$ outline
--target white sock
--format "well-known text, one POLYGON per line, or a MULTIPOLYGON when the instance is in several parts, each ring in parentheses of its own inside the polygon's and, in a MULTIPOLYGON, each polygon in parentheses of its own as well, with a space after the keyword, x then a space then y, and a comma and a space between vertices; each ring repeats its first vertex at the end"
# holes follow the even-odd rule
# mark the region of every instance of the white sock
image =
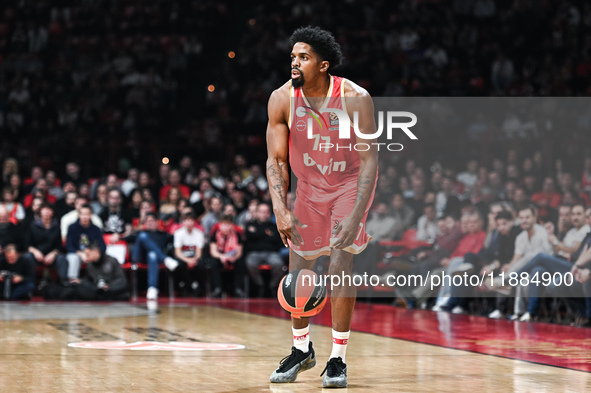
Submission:
POLYGON ((292 327, 294 346, 295 347, 305 353, 309 351, 309 326, 301 329, 296 329, 292 327))
POLYGON ((332 329, 333 344, 332 351, 330 357, 331 358, 341 357, 342 361, 345 362, 345 358, 347 347, 348 342, 350 335, 350 331, 344 332, 339 332, 332 329))

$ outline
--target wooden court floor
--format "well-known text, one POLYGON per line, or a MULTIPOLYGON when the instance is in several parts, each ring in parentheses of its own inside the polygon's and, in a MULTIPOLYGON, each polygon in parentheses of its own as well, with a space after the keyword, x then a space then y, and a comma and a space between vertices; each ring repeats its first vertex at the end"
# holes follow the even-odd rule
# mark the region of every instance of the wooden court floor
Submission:
MULTIPOLYGON (((325 324, 327 317, 311 327, 311 338, 316 349, 318 365, 313 369, 302 373, 294 384, 270 384, 267 379, 282 357, 288 354, 291 346, 290 322, 277 309, 275 302, 207 301, 161 300, 156 309, 148 310, 145 302, 129 303, 0 303, 0 392, 277 392, 322 392, 320 375, 331 349, 330 327, 325 324), (253 305, 255 310, 272 310, 272 317, 249 311, 253 305)), ((411 341, 356 331, 352 333, 347 355, 350 388, 339 391, 353 392, 591 392, 591 374, 587 372, 411 341)), ((442 337, 447 341, 455 326, 470 320, 452 319, 447 321, 450 331, 424 321, 425 328, 437 327, 420 333, 423 338, 442 337)), ((378 312, 370 308, 374 325, 387 329, 397 328, 384 323, 376 325, 376 321, 396 314, 400 310, 385 306, 378 312)), ((410 322, 422 318, 437 318, 436 313, 419 312, 402 315, 410 322)), ((562 346, 555 346, 557 356, 568 356, 562 346)), ((404 331, 404 319, 400 319, 399 330, 404 331)), ((362 317, 364 305, 358 304, 362 317)), ((528 340, 523 333, 518 340, 528 340)), ((577 355, 584 358, 586 351, 577 355)))

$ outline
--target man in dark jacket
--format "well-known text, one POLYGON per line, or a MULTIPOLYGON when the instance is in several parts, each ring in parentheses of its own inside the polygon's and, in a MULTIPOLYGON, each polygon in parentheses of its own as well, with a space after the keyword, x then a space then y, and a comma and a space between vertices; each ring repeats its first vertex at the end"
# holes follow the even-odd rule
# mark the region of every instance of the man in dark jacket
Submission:
POLYGON ((28 252, 24 257, 34 268, 37 264, 49 267, 53 267, 57 272, 59 279, 63 282, 67 282, 67 275, 68 263, 66 257, 59 251, 62 249, 61 232, 58 221, 54 219, 54 212, 52 207, 46 204, 41 207, 41 218, 31 222, 25 235, 25 247, 28 252))
POLYGON ((276 226, 270 219, 271 215, 271 210, 269 205, 265 203, 258 204, 256 212, 256 219, 251 221, 246 224, 245 231, 247 250, 246 257, 246 264, 250 275, 254 282, 258 287, 260 296, 264 295, 264 285, 259 266, 262 264, 267 264, 271 266, 272 278, 269 286, 272 291, 276 289, 284 273, 284 264, 279 252, 282 246, 282 242, 276 226))
POLYGON ((84 250, 92 245, 98 246, 102 254, 106 252, 106 247, 101 230, 91 222, 92 212, 91 208, 87 203, 80 208, 79 219, 69 227, 66 242, 66 246, 68 265, 68 269, 67 276, 70 282, 78 281, 81 262, 87 262, 84 250))
POLYGON ((0 295, 8 299, 25 299, 29 300, 35 287, 35 274, 33 266, 31 263, 20 256, 14 244, 7 244, 4 249, 4 254, 0 259, 0 295), (7 293, 5 297, 5 289, 7 293))
POLYGON ((125 300, 129 299, 129 290, 128 283, 120 264, 116 259, 104 253, 97 244, 94 244, 84 249, 83 254, 87 269, 87 274, 74 289, 76 293, 75 297, 84 300, 125 300))
POLYGON ((132 219, 131 213, 123 207, 123 198, 120 191, 117 189, 110 189, 108 192, 107 206, 102 210, 99 216, 103 222, 103 232, 106 234, 113 234, 112 241, 114 243, 130 234, 132 227, 131 223, 132 219))
MULTIPOLYGON (((460 274, 464 272, 471 273, 480 270, 479 276, 486 276, 497 269, 504 264, 510 262, 514 254, 515 242, 517 235, 521 232, 521 228, 514 225, 514 218, 512 213, 506 210, 502 210, 494 217, 496 228, 492 233, 492 238, 488 247, 484 248, 478 253, 469 253, 464 256, 465 263, 459 266, 456 272, 460 274)), ((453 287, 451 292, 452 296, 447 306, 447 310, 463 313, 467 310, 469 301, 473 293, 474 288, 468 285, 463 285, 453 287)), ((497 297, 496 308, 489 316, 496 319, 504 317, 503 312, 506 307, 506 297, 497 297)))

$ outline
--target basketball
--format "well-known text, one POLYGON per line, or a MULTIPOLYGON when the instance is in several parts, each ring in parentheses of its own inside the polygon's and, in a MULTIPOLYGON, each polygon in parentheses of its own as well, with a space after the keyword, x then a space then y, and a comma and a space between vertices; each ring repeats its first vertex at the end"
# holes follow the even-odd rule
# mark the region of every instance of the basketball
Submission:
POLYGON ((310 317, 314 316, 321 312, 326 303, 326 287, 319 276, 314 271, 307 269, 299 269, 289 273, 282 279, 278 288, 278 299, 281 306, 295 318, 310 317))

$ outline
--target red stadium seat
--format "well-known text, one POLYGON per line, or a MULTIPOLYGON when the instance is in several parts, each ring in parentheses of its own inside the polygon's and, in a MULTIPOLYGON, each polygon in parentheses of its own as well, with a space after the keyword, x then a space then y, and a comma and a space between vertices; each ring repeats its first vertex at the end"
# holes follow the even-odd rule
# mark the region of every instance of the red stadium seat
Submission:
POLYGON ((128 245, 126 241, 120 239, 116 242, 111 242, 112 236, 111 234, 104 234, 103 236, 105 243, 107 246, 107 254, 112 256, 116 258, 122 266, 129 258, 129 249, 128 245), (110 252, 109 250, 109 246, 115 246, 118 248, 112 247, 110 252))
POLYGON ((414 249, 421 247, 431 247, 432 244, 422 241, 416 241, 416 233, 417 231, 413 229, 408 229, 403 235, 402 239, 397 241, 380 241, 379 244, 380 246, 388 248, 395 248, 389 251, 395 256, 406 255, 414 249))

